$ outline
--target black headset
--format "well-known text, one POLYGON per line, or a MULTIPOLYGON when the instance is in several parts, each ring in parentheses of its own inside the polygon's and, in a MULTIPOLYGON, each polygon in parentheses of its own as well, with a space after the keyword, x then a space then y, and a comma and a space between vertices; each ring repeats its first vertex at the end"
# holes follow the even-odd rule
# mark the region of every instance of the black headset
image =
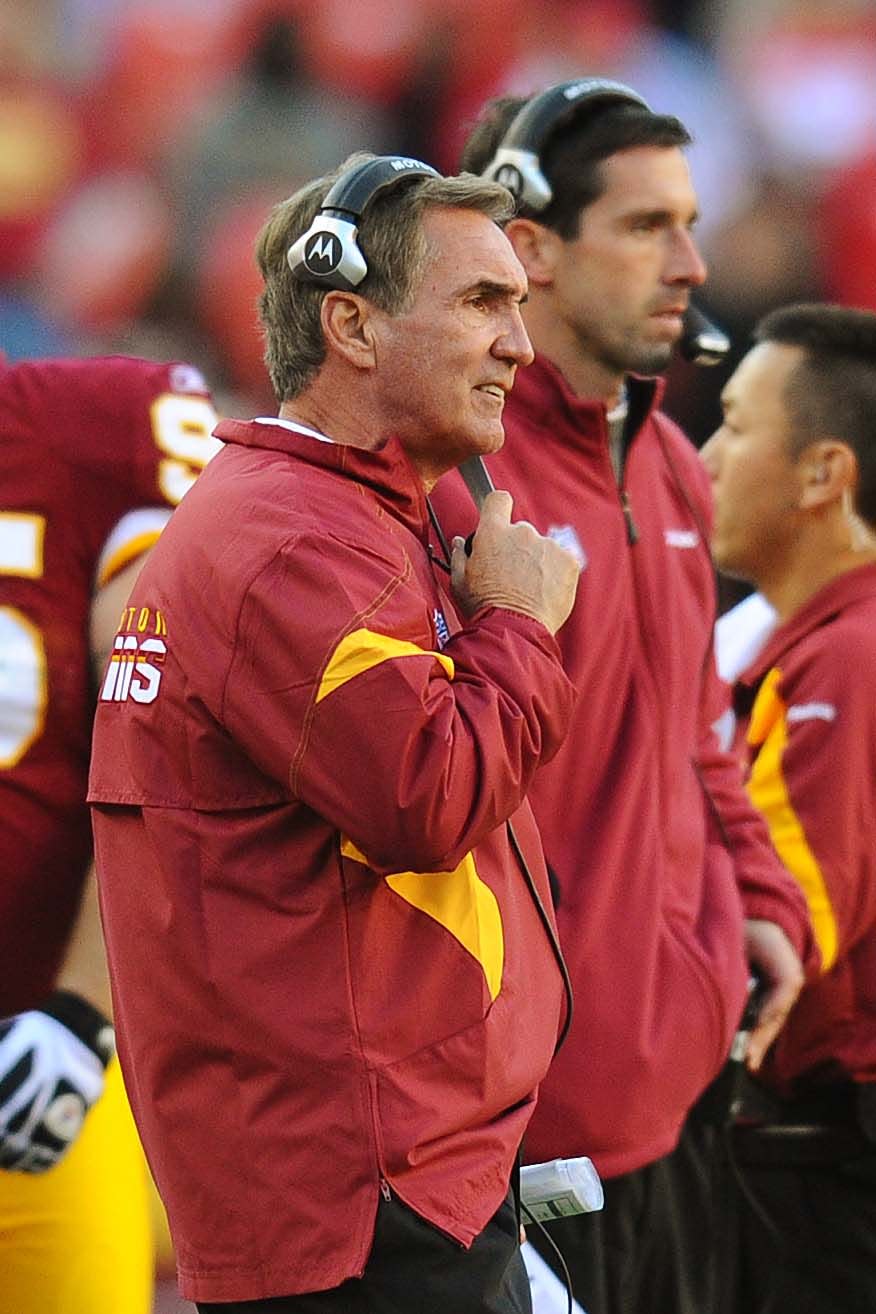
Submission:
POLYGON ((357 243, 358 225, 364 212, 375 197, 405 177, 441 177, 434 168, 416 159, 398 156, 377 156, 354 165, 339 176, 329 190, 309 228, 288 249, 287 260, 293 275, 296 279, 339 290, 352 291, 367 275, 367 263, 357 243))
MULTIPOLYGON (((653 112, 645 99, 627 85, 610 79, 584 78, 558 84, 533 97, 522 106, 510 123, 491 161, 482 171, 482 176, 502 183, 512 194, 518 204, 537 214, 548 208, 553 196, 552 189, 541 168, 540 153, 556 129, 573 118, 614 107, 627 105, 653 112)), ((731 346, 729 338, 696 307, 691 303, 686 314, 679 349, 684 358, 699 364, 714 365, 723 360, 731 346)))
POLYGON ((596 78, 583 78, 558 84, 535 96, 522 106, 509 125, 492 160, 482 171, 482 176, 502 183, 512 194, 519 205, 524 205, 537 213, 547 208, 552 198, 552 189, 541 168, 540 154, 547 141, 561 124, 579 116, 585 108, 595 111, 615 106, 630 105, 650 111, 648 103, 631 88, 619 82, 596 78))

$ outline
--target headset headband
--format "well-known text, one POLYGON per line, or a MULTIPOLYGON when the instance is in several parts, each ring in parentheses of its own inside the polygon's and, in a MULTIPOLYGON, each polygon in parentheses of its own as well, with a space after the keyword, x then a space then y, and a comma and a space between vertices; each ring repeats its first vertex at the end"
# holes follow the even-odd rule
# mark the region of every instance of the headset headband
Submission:
POLYGON ((352 291, 366 276, 367 264, 357 242, 359 220, 375 197, 405 177, 441 177, 434 168, 416 159, 394 156, 378 156, 353 166, 338 177, 329 190, 308 230, 288 248, 287 260, 295 279, 339 290, 352 291))
POLYGON ((561 83, 537 95, 522 106, 510 124, 492 160, 482 171, 482 177, 499 182, 511 191, 517 203, 537 213, 547 208, 552 198, 552 190, 541 168, 540 154, 548 139, 561 124, 577 116, 583 109, 596 110, 618 105, 630 105, 649 111, 651 107, 638 93, 624 84, 609 79, 585 78, 561 83))

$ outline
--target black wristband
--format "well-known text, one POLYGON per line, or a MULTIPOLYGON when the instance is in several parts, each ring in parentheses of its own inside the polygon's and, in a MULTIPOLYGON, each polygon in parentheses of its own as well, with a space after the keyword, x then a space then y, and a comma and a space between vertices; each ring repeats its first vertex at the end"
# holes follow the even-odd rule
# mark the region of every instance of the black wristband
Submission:
POLYGON ((74 992, 63 990, 57 990, 36 1008, 52 1017, 63 1025, 94 1053, 105 1069, 115 1051, 115 1042, 112 1024, 96 1007, 74 992))

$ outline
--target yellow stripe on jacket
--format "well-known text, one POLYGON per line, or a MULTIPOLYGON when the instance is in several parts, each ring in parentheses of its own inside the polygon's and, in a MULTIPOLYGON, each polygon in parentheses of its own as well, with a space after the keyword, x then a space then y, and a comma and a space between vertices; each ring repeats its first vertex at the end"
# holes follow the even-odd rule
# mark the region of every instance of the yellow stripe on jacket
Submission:
POLYGON ((451 681, 454 677, 454 664, 452 659, 441 653, 418 647, 416 644, 371 631, 366 628, 361 628, 350 633, 338 644, 325 669, 316 697, 317 703, 358 675, 386 661, 412 656, 429 656, 439 663, 451 681))
MULTIPOLYGON (((390 888, 403 899, 445 927, 480 965, 484 973, 491 1000, 495 1000, 501 988, 504 959, 504 937, 501 913, 494 893, 478 875, 473 855, 469 852, 454 871, 433 873, 404 872, 388 875, 385 879, 390 888)), ((367 859, 350 840, 345 838, 341 845, 342 855, 366 866, 370 865, 367 859)))
POLYGON ((837 928, 835 914, 820 865, 808 842, 803 825, 795 810, 783 775, 782 762, 788 739, 787 708, 778 691, 782 676, 779 668, 772 668, 763 680, 754 703, 746 741, 758 753, 753 761, 747 788, 752 802, 765 818, 774 845, 783 863, 798 881, 807 900, 815 934, 822 956, 822 971, 828 971, 835 961, 837 952, 837 928))

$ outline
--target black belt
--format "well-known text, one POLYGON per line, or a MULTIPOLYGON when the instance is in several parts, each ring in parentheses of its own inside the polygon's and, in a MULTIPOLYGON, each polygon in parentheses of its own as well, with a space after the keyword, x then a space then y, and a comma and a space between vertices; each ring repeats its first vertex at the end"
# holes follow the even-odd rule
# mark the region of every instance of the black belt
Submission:
POLYGON ((876 1147, 856 1124, 783 1122, 778 1124, 750 1125, 739 1124, 732 1127, 730 1133, 734 1155, 740 1163, 765 1166, 835 1164, 876 1154, 876 1147))
POLYGON ((844 1081, 811 1088, 790 1098, 780 1099, 768 1094, 745 1074, 742 1093, 730 1131, 733 1151, 740 1162, 755 1164, 829 1164, 876 1155, 876 1123, 873 1116, 876 1085, 844 1081))

